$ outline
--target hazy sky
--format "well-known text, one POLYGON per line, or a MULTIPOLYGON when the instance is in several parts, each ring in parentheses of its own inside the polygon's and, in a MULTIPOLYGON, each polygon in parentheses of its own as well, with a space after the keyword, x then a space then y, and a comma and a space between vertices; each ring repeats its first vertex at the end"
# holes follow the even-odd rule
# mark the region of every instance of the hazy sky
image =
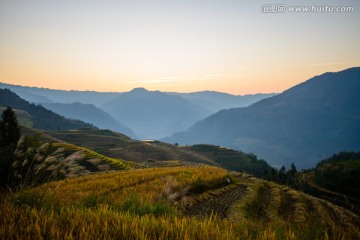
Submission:
POLYGON ((153 90, 186 92, 204 90, 213 90, 239 94, 265 92, 280 92, 313 76, 329 71, 338 71, 349 67, 360 66, 360 1, 309 1, 271 0, 265 1, 243 0, 131 0, 127 1, 117 0, 23 0, 0 0, 0 82, 22 85, 64 89, 108 91, 127 91, 135 87, 143 87, 153 90), (288 6, 350 6, 354 7, 354 12, 289 12, 288 6), (286 4, 285 12, 277 13, 263 13, 270 9, 267 4, 286 4))

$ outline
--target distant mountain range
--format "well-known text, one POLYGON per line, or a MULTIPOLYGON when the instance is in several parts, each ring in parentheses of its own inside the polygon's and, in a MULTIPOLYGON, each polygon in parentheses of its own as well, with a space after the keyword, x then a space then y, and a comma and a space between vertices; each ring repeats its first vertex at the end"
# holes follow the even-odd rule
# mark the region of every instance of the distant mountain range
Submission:
POLYGON ((247 152, 253 152, 273 165, 278 166, 283 164, 288 166, 293 162, 301 168, 314 166, 316 162, 334 153, 342 151, 360 151, 360 68, 356 67, 335 73, 326 73, 308 80, 278 95, 260 101, 246 108, 239 108, 221 111, 197 123, 185 132, 178 133, 169 138, 165 139, 167 142, 185 144, 207 143, 223 145, 247 152))
POLYGON ((86 104, 92 104, 96 106, 100 106, 105 103, 117 97, 121 93, 109 92, 83 91, 70 91, 49 89, 45 88, 29 87, 0 83, 0 89, 7 88, 14 92, 22 98, 32 103, 71 103, 78 102, 86 104))
POLYGON ((84 128, 88 128, 92 129, 96 128, 93 125, 85 123, 81 121, 77 120, 68 119, 53 112, 41 106, 29 103, 14 93, 7 89, 0 89, 0 106, 4 107, 8 106, 14 109, 21 110, 24 112, 28 113, 28 121, 32 121, 29 125, 37 129, 46 130, 68 130, 84 128))
POLYGON ((74 103, 65 104, 63 103, 41 103, 44 107, 56 113, 71 119, 77 119, 85 122, 90 123, 102 129, 110 129, 114 131, 122 133, 132 138, 136 138, 136 135, 127 127, 126 127, 107 113, 102 110, 91 104, 85 104, 76 102, 74 103))
POLYGON ((148 91, 144 89, 135 89, 129 92, 122 93, 110 92, 78 91, 72 91, 56 90, 43 88, 29 87, 0 83, 0 88, 7 88, 19 95, 22 98, 32 103, 40 104, 59 114, 69 118, 82 120, 91 123, 100 128, 104 128, 123 133, 133 137, 156 139, 164 137, 170 136, 176 132, 184 131, 196 122, 220 110, 247 106, 257 101, 275 95, 273 94, 261 94, 238 96, 220 92, 208 91, 189 93, 165 93, 157 91, 148 91), (96 107, 92 107, 80 104, 91 104, 96 107), (108 113, 101 112, 102 110, 108 113))
MULTIPOLYGON (((85 91, 75 91, 57 90, 44 88, 30 87, 8 84, 4 83, 0 83, 0 89, 7 88, 14 92, 22 98, 32 103, 71 103, 78 102, 86 104, 92 104, 98 107, 100 107, 108 102, 113 100, 117 97, 127 92, 107 92, 85 91)), ((165 92, 167 94, 180 96, 201 107, 212 113, 214 113, 220 110, 241 107, 246 107, 258 101, 275 95, 275 93, 266 94, 240 95, 233 95, 225 93, 213 91, 200 91, 198 92, 187 93, 165 92)))
POLYGON ((221 110, 226 109, 244 107, 250 106, 252 104, 266 98, 276 95, 275 93, 266 94, 240 95, 234 95, 213 91, 199 91, 201 92, 183 93, 178 93, 172 92, 168 94, 178 95, 207 110, 210 112, 215 113, 221 110))
POLYGON ((129 92, 122 94, 115 99, 103 105, 103 109, 107 111, 118 120, 128 126, 141 138, 148 139, 146 138, 156 139, 169 136, 175 132, 185 130, 197 121, 209 116, 211 113, 187 100, 179 96, 171 95, 157 91, 148 91, 143 88, 137 88, 129 92))

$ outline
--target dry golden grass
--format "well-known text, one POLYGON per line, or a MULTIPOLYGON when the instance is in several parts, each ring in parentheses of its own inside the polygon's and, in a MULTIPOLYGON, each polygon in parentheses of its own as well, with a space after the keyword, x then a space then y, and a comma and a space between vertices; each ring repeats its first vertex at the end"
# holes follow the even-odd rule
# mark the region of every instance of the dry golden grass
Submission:
POLYGON ((77 146, 72 144, 66 143, 54 142, 56 143, 51 143, 51 146, 57 148, 62 148, 70 150, 79 151, 85 154, 86 157, 89 158, 95 159, 99 159, 103 160, 109 164, 114 165, 120 168, 121 169, 128 170, 140 166, 137 163, 120 159, 116 159, 108 157, 86 148, 77 146))
POLYGON ((180 167, 141 169, 122 172, 103 173, 44 184, 35 188, 23 189, 17 192, 3 196, 0 202, 0 239, 359 239, 358 218, 346 211, 282 186, 243 175, 231 176, 224 170, 216 167, 203 166, 199 167, 180 167), (247 186, 246 194, 231 207, 229 218, 222 219, 212 215, 200 217, 187 216, 183 211, 186 204, 211 200, 215 196, 219 198, 235 188, 234 186, 247 186), (278 214, 280 206, 289 206, 288 214, 278 214), (247 215, 255 209, 265 216, 247 215), (342 218, 338 222, 334 221, 334 214, 342 218), (233 183, 227 185, 226 177, 231 178, 233 183), (259 197, 267 197, 266 202, 259 197), (294 202, 285 202, 290 199, 294 202))

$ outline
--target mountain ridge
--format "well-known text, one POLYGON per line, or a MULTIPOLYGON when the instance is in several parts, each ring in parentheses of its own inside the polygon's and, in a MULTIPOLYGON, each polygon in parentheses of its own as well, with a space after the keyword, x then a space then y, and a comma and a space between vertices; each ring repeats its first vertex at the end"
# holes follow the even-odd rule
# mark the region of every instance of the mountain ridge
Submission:
POLYGON ((99 128, 103 129, 107 129, 119 132, 136 139, 136 135, 132 131, 132 130, 125 126, 110 115, 106 112, 92 104, 85 104, 78 102, 74 103, 70 103, 66 104, 62 103, 42 103, 41 105, 50 110, 68 118, 76 119, 93 124, 99 128))
POLYGON ((224 109, 228 109, 241 107, 245 107, 249 106, 254 103, 263 99, 276 95, 275 93, 263 94, 262 93, 241 95, 235 95, 214 91, 200 91, 196 92, 184 93, 169 92, 169 94, 178 95, 214 113, 224 109))
MULTIPOLYGON (((93 91, 85 90, 87 91, 73 90, 60 90, 47 88, 35 87, 16 85, 4 83, 0 83, 0 88, 7 88, 16 93, 23 98, 25 98, 26 94, 32 94, 42 98, 48 98, 51 102, 60 103, 65 103, 80 102, 86 104, 92 104, 96 106, 99 106, 104 103, 111 100, 117 96, 122 93, 114 92, 101 92, 93 91)), ((41 102, 32 102, 35 103, 43 103, 41 102)), ((29 99, 25 99, 29 101, 29 99)))
POLYGON ((337 152, 345 150, 358 150, 360 141, 359 137, 354 133, 360 131, 360 125, 358 120, 360 116, 360 97, 357 93, 360 89, 360 68, 356 67, 335 73, 326 73, 312 78, 287 90, 280 94, 260 101, 246 108, 238 108, 227 110, 223 110, 193 125, 188 131, 176 134, 164 140, 171 143, 176 142, 183 144, 207 143, 224 145, 247 152, 254 152, 260 157, 277 166, 284 164, 288 166, 292 161, 301 167, 309 167, 314 165, 315 161, 337 152))
POLYGON ((0 106, 4 106, 4 107, 8 106, 12 108, 22 110, 28 112, 32 116, 31 121, 32 119, 32 127, 44 130, 54 130, 61 129, 65 130, 74 129, 85 128, 89 128, 93 129, 94 127, 93 125, 85 123, 81 121, 77 120, 66 119, 66 118, 55 113, 43 107, 38 105, 32 104, 21 98, 17 95, 8 89, 0 89, 0 106))

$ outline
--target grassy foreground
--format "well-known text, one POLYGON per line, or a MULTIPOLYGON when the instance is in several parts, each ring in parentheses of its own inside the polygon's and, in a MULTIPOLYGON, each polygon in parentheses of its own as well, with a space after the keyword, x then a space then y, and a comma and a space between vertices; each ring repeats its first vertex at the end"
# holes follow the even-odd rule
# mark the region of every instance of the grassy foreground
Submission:
POLYGON ((24 189, 2 197, 0 209, 0 239, 360 239, 358 216, 320 200, 305 195, 285 187, 240 174, 231 174, 220 168, 206 166, 192 167, 153 168, 90 175, 46 184, 34 188, 24 189), (220 214, 223 210, 220 206, 229 206, 222 218, 215 211, 206 211, 210 209, 219 209, 220 214), (232 193, 240 191, 236 196, 232 193), (229 184, 227 178, 232 179, 229 184))

